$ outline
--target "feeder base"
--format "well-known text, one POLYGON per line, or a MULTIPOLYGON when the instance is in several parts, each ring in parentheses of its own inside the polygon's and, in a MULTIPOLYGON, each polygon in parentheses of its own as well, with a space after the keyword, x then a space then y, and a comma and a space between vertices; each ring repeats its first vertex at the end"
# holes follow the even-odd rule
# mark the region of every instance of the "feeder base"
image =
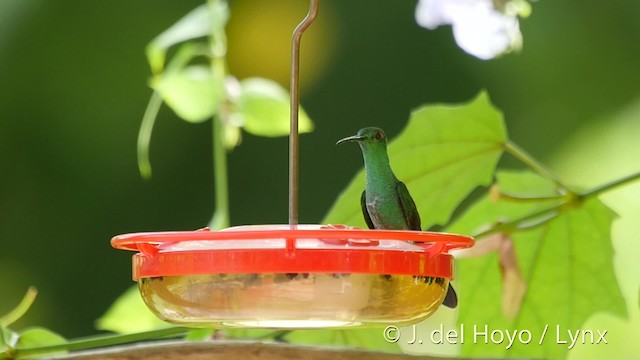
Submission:
POLYGON ((449 279, 407 275, 306 273, 262 273, 258 274, 224 274, 169 276, 139 279, 139 284, 142 296, 149 308, 162 319, 180 325, 203 327, 284 328, 288 329, 339 328, 388 324, 406 325, 419 322, 432 314, 444 300, 449 279))

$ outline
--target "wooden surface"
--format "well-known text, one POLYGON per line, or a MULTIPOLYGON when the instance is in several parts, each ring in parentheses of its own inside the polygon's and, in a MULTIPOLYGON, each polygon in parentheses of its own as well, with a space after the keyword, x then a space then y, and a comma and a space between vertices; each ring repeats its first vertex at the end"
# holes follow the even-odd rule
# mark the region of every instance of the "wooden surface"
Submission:
POLYGON ((225 360, 229 359, 254 360, 291 360, 295 359, 314 360, 347 360, 353 359, 382 360, 454 360, 458 358, 447 358, 384 353, 343 348, 304 346, 293 345, 282 343, 267 343, 248 341, 216 341, 192 342, 173 341, 169 342, 155 342, 113 347, 98 350, 77 352, 65 355, 56 356, 50 359, 63 360, 165 360, 171 359, 188 360, 225 360))

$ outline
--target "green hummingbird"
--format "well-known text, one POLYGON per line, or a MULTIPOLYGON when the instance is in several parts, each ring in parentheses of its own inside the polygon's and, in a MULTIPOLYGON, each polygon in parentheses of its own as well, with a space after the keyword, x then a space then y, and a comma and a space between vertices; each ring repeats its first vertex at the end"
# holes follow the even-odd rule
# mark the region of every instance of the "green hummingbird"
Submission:
MULTIPOLYGON (((370 229, 407 230, 414 230, 421 231, 421 220, 415 204, 405 184, 397 178, 391 168, 387 152, 387 139, 383 130, 375 127, 368 127, 360 130, 355 135, 339 140, 336 145, 348 142, 357 142, 361 149, 364 159, 366 186, 361 197, 361 206, 365 221, 370 229)), ((457 307, 457 296, 453 287, 449 285, 443 304, 448 307, 453 308, 457 307)), ((432 282, 433 278, 427 278, 428 283, 432 282)))

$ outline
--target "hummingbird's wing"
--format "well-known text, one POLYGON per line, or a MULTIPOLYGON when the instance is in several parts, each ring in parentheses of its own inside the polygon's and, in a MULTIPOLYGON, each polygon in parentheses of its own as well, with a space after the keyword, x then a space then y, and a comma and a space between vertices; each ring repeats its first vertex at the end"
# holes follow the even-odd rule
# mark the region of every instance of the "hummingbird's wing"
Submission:
MULTIPOLYGON (((398 181, 396 186, 399 199, 402 206, 407 224, 411 230, 421 230, 421 221, 415 204, 404 183, 400 181, 398 181)), ((456 308, 458 302, 457 295, 452 285, 449 284, 446 295, 442 304, 450 308, 456 308)))
POLYGON ((369 229, 375 229, 375 227, 368 212, 366 205, 366 190, 362 192, 361 199, 361 207, 364 218, 365 221, 368 226, 369 229))
POLYGON ((415 204, 407 188, 403 182, 398 181, 396 186, 397 194, 399 198, 407 224, 410 230, 414 230, 421 231, 421 222, 420 217, 415 204))

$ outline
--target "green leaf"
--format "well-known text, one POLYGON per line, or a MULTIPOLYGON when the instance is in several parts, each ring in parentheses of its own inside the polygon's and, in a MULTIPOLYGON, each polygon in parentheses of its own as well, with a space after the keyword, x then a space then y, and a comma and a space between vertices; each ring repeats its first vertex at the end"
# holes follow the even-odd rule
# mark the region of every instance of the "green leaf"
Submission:
MULTIPOLYGON (((563 199, 556 199, 522 202, 506 200, 494 201, 487 195, 475 203, 472 208, 464 214, 446 229, 449 232, 474 235, 486 230, 494 224, 508 222, 542 210, 552 208, 561 203, 563 199)), ((555 185, 550 181, 530 171, 498 171, 495 176, 497 180, 496 183, 500 191, 510 195, 515 195, 525 197, 546 197, 556 195, 555 185)))
MULTIPOLYGON (((427 105, 413 111, 408 124, 400 135, 390 143, 388 149, 391 165, 399 179, 406 184, 421 214, 423 228, 428 228, 435 224, 445 224, 450 218, 453 211, 468 195, 477 186, 489 184, 498 161, 503 151, 503 146, 507 137, 502 115, 490 102, 486 93, 482 92, 471 102, 459 105, 427 105)), ((359 199, 364 187, 364 173, 361 169, 347 188, 339 197, 322 223, 345 224, 366 227, 361 212, 359 199)))
POLYGON ((293 331, 284 338, 289 342, 294 344, 313 345, 323 345, 346 346, 378 351, 392 352, 397 353, 401 352, 399 345, 396 343, 391 343, 385 340, 384 335, 384 328, 372 328, 368 329, 325 330, 299 330, 293 331))
POLYGON ((97 329, 110 331, 121 334, 128 334, 148 331, 170 327, 170 325, 156 317, 147 307, 144 303, 141 297, 137 286, 133 286, 118 298, 101 318, 97 320, 96 325, 97 329))
MULTIPOLYGON (((67 343, 67 340, 58 334, 42 327, 32 327, 22 331, 19 335, 18 341, 16 345, 16 350, 35 348, 44 347, 63 344, 67 343)), ((65 349, 48 353, 48 355, 66 353, 65 349)), ((18 358, 26 358, 22 357, 18 356, 18 358)))
POLYGON ((227 22, 229 17, 229 10, 226 1, 214 1, 211 6, 204 4, 199 6, 190 12, 177 22, 158 36, 147 45, 146 54, 153 72, 157 74, 161 72, 164 65, 167 50, 172 46, 189 40, 206 36, 213 32, 218 32, 223 29, 227 22))
POLYGON ((187 121, 196 123, 204 121, 210 118, 217 112, 224 94, 224 81, 223 77, 217 74, 214 75, 210 67, 202 65, 191 65, 180 69, 162 74, 154 83, 155 90, 159 92, 163 99, 175 112, 179 116, 187 121))
MULTIPOLYGON (((241 81, 241 91, 237 103, 235 116, 241 123, 244 130, 254 135, 272 137, 288 135, 290 128, 290 102, 289 93, 277 83, 271 80, 260 78, 250 78, 241 81)), ((299 114, 299 133, 305 133, 313 130, 313 124, 304 110, 300 107, 299 114)))
POLYGON ((496 174, 497 183, 501 191, 511 194, 530 197, 537 196, 541 197, 548 196, 552 196, 557 194, 556 186, 551 180, 544 178, 537 174, 530 171, 500 170, 496 174))
MULTIPOLYGON (((485 344, 483 336, 477 341, 464 341, 463 355, 547 358, 565 358, 568 345, 556 343, 556 326, 560 326, 562 338, 567 339, 567 330, 575 331, 582 328, 583 323, 595 312, 602 311, 624 315, 625 307, 613 270, 613 254, 610 236, 611 223, 615 214, 597 199, 593 198, 572 206, 565 206, 551 219, 534 229, 511 233, 518 263, 525 281, 526 289, 518 314, 511 321, 503 316, 501 300, 503 290, 498 255, 494 253, 479 257, 458 259, 457 266, 456 288, 458 292, 460 308, 459 323, 464 324, 469 336, 473 337, 473 326, 477 325, 482 332, 487 325, 488 330, 520 331, 525 330, 530 331, 534 340, 529 344, 516 343, 507 351, 505 343, 495 345, 485 344), (546 325, 550 326, 541 347, 538 343, 546 325)), ((502 201, 495 203, 486 196, 464 214, 446 231, 459 232, 473 231, 484 223, 489 224, 502 216, 512 219, 538 211, 537 207, 549 207, 549 202, 519 204, 502 201)), ((543 181, 529 173, 513 174, 499 176, 507 181, 499 186, 520 193, 545 195, 543 181)))
POLYGON ((607 331, 606 337, 607 345, 602 342, 598 344, 593 344, 588 340, 584 343, 578 341, 573 349, 568 354, 567 359, 572 360, 590 360, 613 359, 637 359, 640 352, 640 343, 638 340, 638 334, 640 334, 640 319, 636 318, 634 319, 624 320, 606 313, 598 313, 591 317, 581 328, 591 330, 596 334, 596 342, 599 338, 596 330, 602 331, 607 331))
POLYGON ((39 327, 30 327, 19 333, 19 338, 15 348, 20 349, 49 346, 63 344, 67 342, 65 338, 54 332, 45 328, 39 327))

